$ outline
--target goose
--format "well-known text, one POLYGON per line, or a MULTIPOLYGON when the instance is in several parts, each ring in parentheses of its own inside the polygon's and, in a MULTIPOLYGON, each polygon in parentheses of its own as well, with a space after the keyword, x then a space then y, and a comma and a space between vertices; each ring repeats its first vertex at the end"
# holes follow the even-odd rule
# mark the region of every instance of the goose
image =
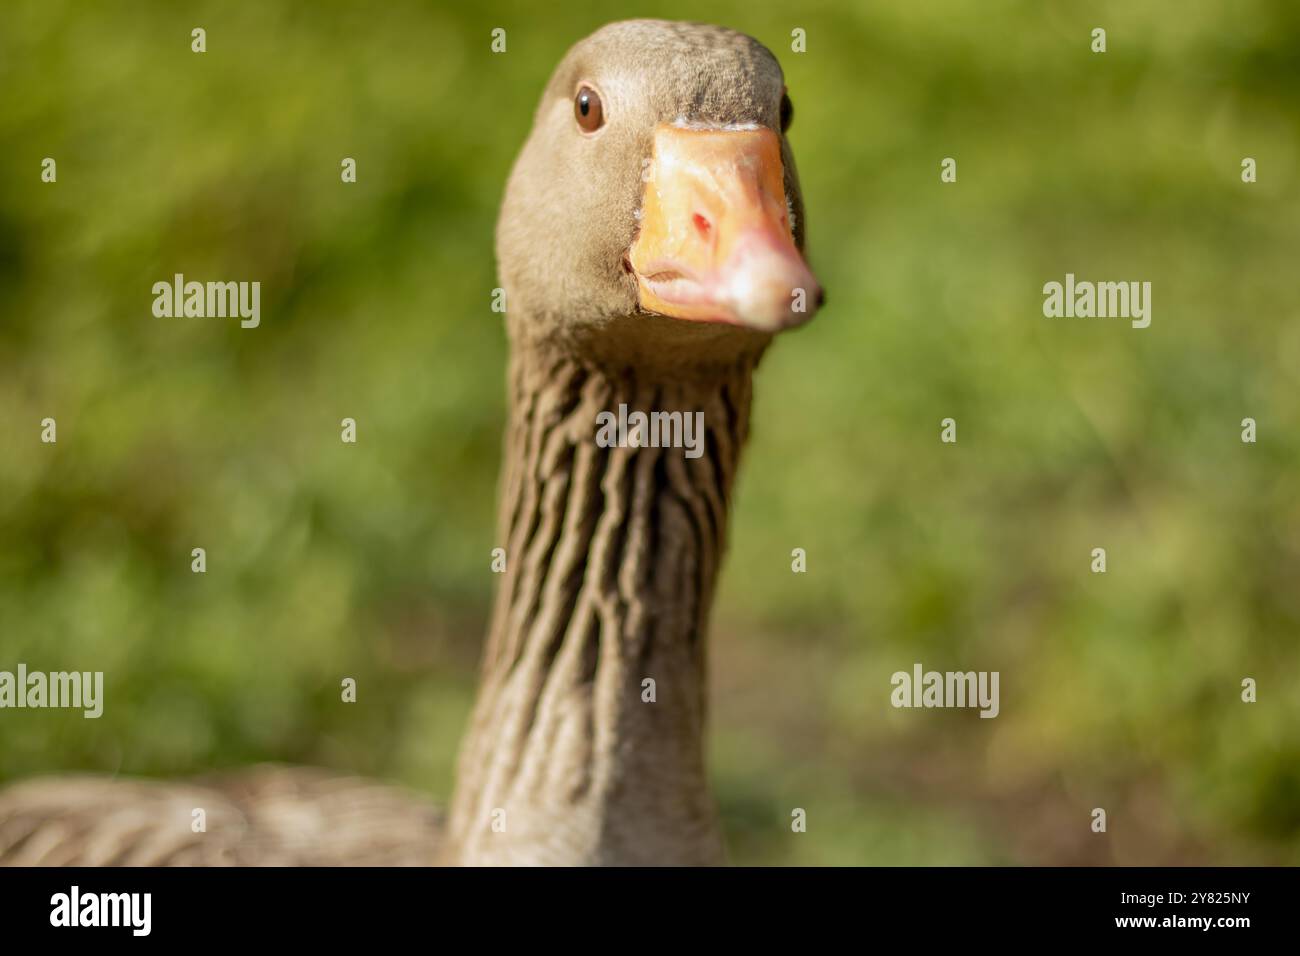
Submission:
POLYGON ((454 792, 445 816, 416 796, 386 785, 300 768, 260 767, 223 779, 187 784, 60 776, 17 783, 0 793, 0 862, 23 864, 212 864, 715 865, 726 860, 718 815, 708 787, 705 757, 706 631, 726 538, 729 502, 749 428, 753 374, 774 335, 810 320, 824 297, 804 257, 804 207, 786 131, 793 111, 778 61, 761 42, 729 28, 693 23, 635 19, 606 25, 572 47, 553 72, 507 184, 497 226, 496 253, 506 304, 508 411, 499 494, 498 540, 506 557, 489 623, 477 695, 458 759, 454 792), (598 420, 620 411, 664 424, 660 442, 633 427, 617 441, 598 441, 598 420), (703 427, 696 453, 682 447, 678 421, 703 427), (201 807, 206 829, 191 825, 201 807))

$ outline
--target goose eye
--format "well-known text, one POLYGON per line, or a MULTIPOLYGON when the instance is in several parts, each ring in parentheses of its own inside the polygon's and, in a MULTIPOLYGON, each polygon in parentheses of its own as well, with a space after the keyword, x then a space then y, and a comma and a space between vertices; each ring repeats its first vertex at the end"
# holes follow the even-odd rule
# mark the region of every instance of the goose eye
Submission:
POLYGON ((575 98, 574 108, 576 121, 582 131, 589 133, 594 132, 602 126, 604 121, 602 103, 599 95, 591 87, 583 86, 579 90, 575 98))
POLYGON ((786 132, 790 127, 793 117, 793 105, 787 93, 783 93, 780 108, 780 125, 782 133, 786 132))

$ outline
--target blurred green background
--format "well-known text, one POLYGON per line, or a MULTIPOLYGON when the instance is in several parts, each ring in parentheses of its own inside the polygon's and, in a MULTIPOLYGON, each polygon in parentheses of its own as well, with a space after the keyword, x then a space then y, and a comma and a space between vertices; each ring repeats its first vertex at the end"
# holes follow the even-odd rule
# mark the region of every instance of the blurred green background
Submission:
POLYGON ((491 596, 495 485, 504 408, 505 336, 490 303, 493 223, 504 180, 550 70, 571 43, 610 19, 648 15, 716 21, 755 35, 779 55, 796 108, 792 138, 806 195, 811 257, 831 303, 811 326, 778 342, 758 374, 753 441, 743 468, 712 638, 711 766, 734 861, 742 863, 1300 863, 1300 31, 1295 2, 870 2, 472 3, 38 2, 6 2, 0 14, 0 668, 105 670, 105 716, 12 710, 0 714, 0 780, 71 769, 176 777, 274 759, 398 779, 446 801, 491 596), (889 675, 919 660, 928 668, 1000 670, 1002 715, 891 709, 889 675), (193 279, 261 279, 262 327, 245 332, 232 319, 154 319, 150 286, 178 271, 193 279), (1041 286, 1065 276, 1153 282, 1153 324, 1043 318, 1041 286), (358 678, 358 704, 339 703, 341 677, 358 678), (1108 549, 1108 574, 1089 573, 1091 548, 1108 549), (339 442, 342 417, 359 421, 358 445, 339 442), (43 417, 58 419, 58 445, 38 441, 43 417), (1090 833, 1091 808, 1108 809, 1109 833, 1090 833), (959 443, 940 444, 939 421, 957 419, 959 443), (790 573, 791 548, 808 550, 808 574, 790 573), (1259 680, 1259 703, 1239 701, 1244 676, 1259 680), (357 158, 359 182, 340 183, 342 157, 357 158), (207 548, 208 573, 190 573, 191 548, 207 548), (489 53, 492 28, 508 30, 508 53, 489 53), (1244 416, 1259 421, 1258 444, 1239 441, 1244 416), (58 160, 58 184, 39 181, 44 156, 58 160), (958 159, 958 183, 938 181, 945 156, 958 159), (1089 51, 1094 26, 1108 29, 1108 53, 1089 51), (789 832, 794 806, 808 810, 808 833, 789 832), (190 52, 192 27, 207 29, 208 53, 190 52), (1259 182, 1241 183, 1244 156, 1258 160, 1259 182), (807 53, 790 52, 793 28, 807 30, 807 53))

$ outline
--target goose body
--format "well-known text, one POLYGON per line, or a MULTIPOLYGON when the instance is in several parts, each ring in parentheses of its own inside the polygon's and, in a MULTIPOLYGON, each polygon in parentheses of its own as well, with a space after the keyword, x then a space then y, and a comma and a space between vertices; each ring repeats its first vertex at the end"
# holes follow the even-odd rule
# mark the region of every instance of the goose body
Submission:
POLYGON ((722 838, 704 767, 705 639, 712 596, 725 547, 728 503, 748 431, 752 374, 774 334, 809 319, 822 296, 802 257, 804 210, 785 129, 791 113, 780 66, 768 50, 748 36, 720 27, 646 20, 610 24, 574 46, 554 71, 510 178, 498 223, 497 260, 508 303, 509 406, 497 535, 508 556, 489 627, 478 697, 462 747, 446 832, 432 807, 392 788, 313 771, 259 768, 213 784, 126 782, 76 776, 20 783, 0 793, 0 863, 219 863, 714 864, 724 860, 722 838), (681 448, 597 441, 599 416, 624 410, 699 420, 704 430, 696 456, 681 448), (195 808, 205 809, 206 831, 193 832, 195 808))
POLYGON ((14 866, 198 865, 203 866, 369 865, 378 866, 427 865, 439 862, 442 815, 414 795, 387 785, 313 769, 266 766, 253 768, 220 780, 185 783, 124 780, 92 776, 35 779, 11 786, 0 797, 0 862, 14 866))

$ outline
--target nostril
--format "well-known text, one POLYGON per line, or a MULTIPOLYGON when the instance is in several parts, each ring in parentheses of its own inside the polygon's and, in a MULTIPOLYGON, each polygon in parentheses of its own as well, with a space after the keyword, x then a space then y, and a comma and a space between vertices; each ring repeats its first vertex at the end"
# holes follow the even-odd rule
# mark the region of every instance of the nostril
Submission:
POLYGON ((821 308, 826 303, 826 295, 824 289, 819 288, 816 296, 816 300, 815 304, 817 308, 821 308))
POLYGON ((702 238, 707 240, 710 236, 711 230, 711 224, 708 218, 702 214, 698 213, 693 215, 693 223, 697 231, 702 238))

